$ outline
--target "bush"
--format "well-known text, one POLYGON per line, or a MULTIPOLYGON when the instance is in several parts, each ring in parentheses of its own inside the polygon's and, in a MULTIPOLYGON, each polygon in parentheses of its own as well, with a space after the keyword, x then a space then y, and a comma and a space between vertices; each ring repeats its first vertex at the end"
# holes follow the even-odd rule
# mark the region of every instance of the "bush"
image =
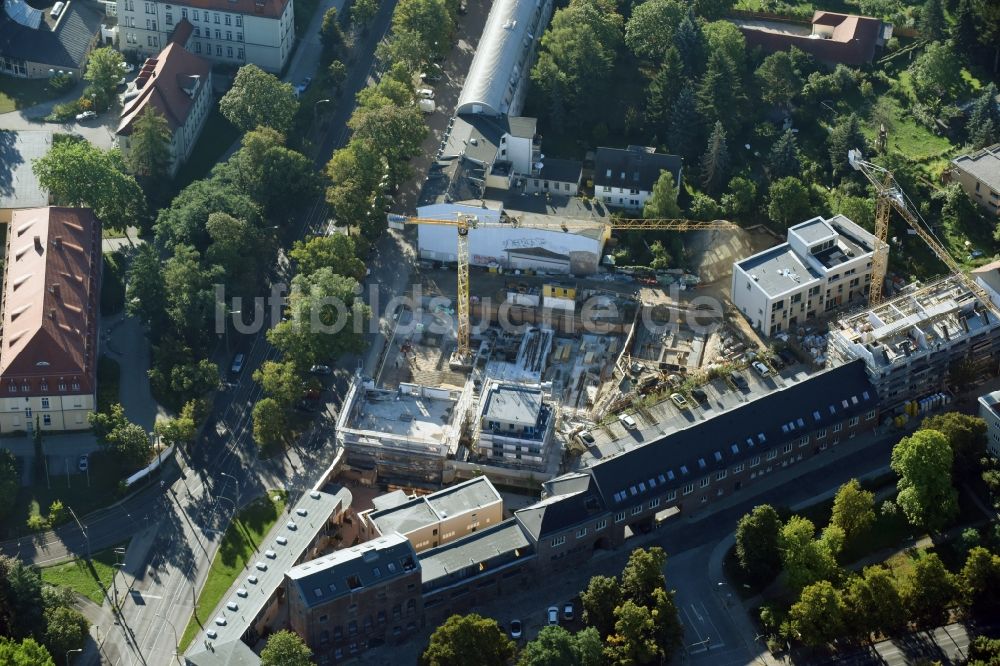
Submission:
POLYGON ((68 74, 58 74, 58 73, 49 78, 49 87, 52 92, 56 94, 61 94, 72 88, 75 82, 72 76, 68 74))
POLYGON ((43 531, 48 529, 49 525, 46 518, 38 514, 32 514, 26 522, 27 528, 32 531, 43 531))

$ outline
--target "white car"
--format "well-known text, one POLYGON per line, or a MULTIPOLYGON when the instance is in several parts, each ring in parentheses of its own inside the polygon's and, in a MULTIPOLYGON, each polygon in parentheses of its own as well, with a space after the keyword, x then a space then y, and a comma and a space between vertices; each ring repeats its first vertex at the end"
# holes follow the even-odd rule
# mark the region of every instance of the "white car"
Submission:
POLYGON ((227 624, 227 620, 224 616, 219 616, 215 618, 215 623, 220 626, 226 626, 227 624))
POLYGON ((251 575, 247 577, 247 583, 252 584, 256 585, 257 584, 259 579, 256 575, 251 575))
POLYGON ((218 633, 214 629, 210 629, 206 631, 206 636, 210 639, 214 640, 218 637, 218 633))
POLYGON ((276 552, 272 550, 269 549, 264 552, 265 556, 269 559, 275 559, 276 557, 276 552))
POLYGON ((670 397, 673 403, 680 409, 687 409, 689 405, 686 399, 682 394, 678 393, 673 393, 670 397))
POLYGON ((265 562, 261 561, 258 561, 255 566, 258 570, 263 571, 267 571, 268 566, 265 562))
POLYGON ((97 117, 97 113, 91 110, 87 110, 76 115, 75 118, 78 123, 83 121, 92 119, 97 117))
POLYGON ((282 536, 278 536, 275 540, 277 544, 282 545, 282 546, 287 545, 288 541, 287 537, 282 536))
POLYGON ((758 374, 762 377, 768 377, 771 373, 770 369, 763 363, 759 361, 754 361, 751 365, 758 374))
POLYGON ((621 424, 628 429, 636 429, 638 425, 635 419, 631 415, 627 414, 620 414, 618 418, 621 424))
POLYGON ((286 528, 293 531, 297 529, 297 525, 294 521, 290 521, 286 523, 286 528))
POLYGON ((559 624, 559 610, 557 606, 553 606, 548 608, 547 613, 547 621, 548 625, 553 626, 559 624))
POLYGON ((244 588, 238 588, 236 592, 237 596, 245 598, 248 597, 248 591, 244 588))
POLYGON ((237 611, 238 609, 238 604, 234 601, 229 601, 226 606, 228 610, 233 611, 237 611))
POLYGON ((510 637, 515 640, 520 639, 522 635, 522 625, 521 620, 515 619, 510 622, 510 637))
POLYGON ((423 99, 432 100, 435 98, 435 94, 433 90, 429 88, 424 88, 417 90, 417 96, 423 99))
POLYGON ((307 509, 303 508, 299 508, 296 510, 296 514, 303 517, 307 516, 308 512, 307 509))

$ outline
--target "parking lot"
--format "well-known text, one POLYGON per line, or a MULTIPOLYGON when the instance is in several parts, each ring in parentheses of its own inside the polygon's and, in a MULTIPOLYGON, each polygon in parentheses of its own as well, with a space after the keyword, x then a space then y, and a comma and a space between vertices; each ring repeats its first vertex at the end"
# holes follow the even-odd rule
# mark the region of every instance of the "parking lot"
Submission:
POLYGON ((769 392, 787 387, 810 376, 815 370, 804 364, 798 363, 785 368, 764 378, 749 367, 738 372, 747 381, 747 388, 739 388, 728 379, 717 378, 700 387, 707 394, 707 400, 701 404, 689 396, 686 408, 678 408, 668 397, 659 403, 631 414, 639 427, 632 429, 626 428, 619 420, 591 429, 594 441, 575 462, 575 468, 586 467, 601 459, 616 455, 669 434, 713 417, 727 410, 761 397, 769 392))

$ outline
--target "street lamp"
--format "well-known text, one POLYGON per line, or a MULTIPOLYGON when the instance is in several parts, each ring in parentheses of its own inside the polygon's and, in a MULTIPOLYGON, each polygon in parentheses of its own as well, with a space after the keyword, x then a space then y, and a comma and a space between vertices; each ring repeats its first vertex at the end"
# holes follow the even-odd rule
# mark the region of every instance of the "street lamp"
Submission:
POLYGON ((165 616, 158 611, 154 616, 162 619, 168 623, 171 627, 173 631, 175 640, 175 647, 173 655, 178 661, 180 664, 179 653, 179 647, 178 634, 175 625, 165 616))
POLYGON ((66 660, 66 665, 69 666, 70 662, 70 654, 77 653, 83 653, 82 647, 77 649, 71 649, 67 651, 65 656, 66 660))
POLYGON ((220 471, 218 475, 232 479, 236 487, 236 504, 238 505, 240 502, 240 487, 239 480, 234 476, 220 471))
POLYGON ((318 108, 320 104, 331 103, 331 99, 319 99, 314 104, 314 126, 317 122, 318 114, 318 108))

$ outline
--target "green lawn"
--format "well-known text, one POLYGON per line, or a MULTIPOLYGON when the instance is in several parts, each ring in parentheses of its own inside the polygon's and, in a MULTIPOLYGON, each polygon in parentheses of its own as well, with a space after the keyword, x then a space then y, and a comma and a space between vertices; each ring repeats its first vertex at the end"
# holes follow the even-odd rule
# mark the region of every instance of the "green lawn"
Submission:
POLYGON ((108 413, 113 404, 121 402, 120 395, 120 364, 115 360, 103 354, 98 360, 98 366, 97 370, 98 380, 97 411, 103 413, 108 413))
MULTIPOLYGON (((43 581, 51 585, 67 587, 99 605, 103 604, 105 597, 105 590, 111 587, 115 569, 113 565, 117 560, 113 547, 93 554, 89 565, 84 559, 78 559, 65 563, 41 569, 41 576, 43 581)), ((125 546, 127 542, 124 542, 115 547, 125 546)))
MULTIPOLYGON (((115 457, 99 452, 90 454, 89 469, 89 488, 87 474, 78 472, 76 457, 57 461, 49 470, 49 485, 43 475, 33 486, 21 488, 15 500, 12 511, 0 524, 0 534, 11 537, 29 533, 25 523, 31 515, 47 515, 51 503, 57 498, 82 518, 85 514, 112 503, 117 497, 118 484, 125 472, 115 457), (67 465, 71 475, 66 476, 67 465)), ((58 435, 48 435, 46 439, 48 449, 57 450, 58 435)))
POLYGON ((235 141, 239 138, 239 130, 221 115, 216 104, 210 113, 190 157, 179 170, 175 178, 175 183, 178 190, 196 180, 204 178, 235 141))
POLYGON ((242 510, 227 530, 212 564, 204 586, 201 591, 195 611, 185 630, 180 644, 181 650, 186 650, 204 623, 210 621, 211 615, 236 578, 243 573, 245 565, 258 558, 256 550, 263 538, 282 515, 287 497, 284 491, 272 490, 242 510))
POLYGON ((29 107, 51 99, 55 96, 47 87, 48 79, 23 79, 0 75, 0 113, 5 113, 29 107))
MULTIPOLYGON (((947 138, 936 135, 915 120, 894 96, 887 94, 882 96, 881 102, 891 114, 892 125, 889 129, 888 139, 890 150, 901 154, 916 162, 929 163, 938 161, 947 162, 947 158, 955 149, 947 138)), ((874 140, 878 128, 869 121, 862 126, 863 132, 869 140, 874 140)))

